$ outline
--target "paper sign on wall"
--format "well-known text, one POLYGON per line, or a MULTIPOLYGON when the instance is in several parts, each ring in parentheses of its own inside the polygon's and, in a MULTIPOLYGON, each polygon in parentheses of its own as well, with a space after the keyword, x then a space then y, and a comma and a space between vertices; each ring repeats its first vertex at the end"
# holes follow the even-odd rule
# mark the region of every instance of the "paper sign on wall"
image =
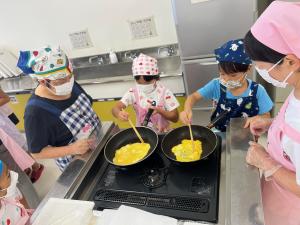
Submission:
POLYGON ((91 41, 91 39, 88 30, 86 30, 88 29, 72 33, 69 34, 70 40, 72 45, 74 49, 79 49, 92 47, 93 45, 91 41))
POLYGON ((9 95, 10 101, 10 103, 15 104, 19 103, 15 95, 9 95))
POLYGON ((132 35, 132 39, 141 39, 148 38, 152 37, 157 36, 156 28, 154 20, 154 19, 153 15, 152 17, 149 17, 136 20, 132 21, 129 21, 129 24, 132 35))

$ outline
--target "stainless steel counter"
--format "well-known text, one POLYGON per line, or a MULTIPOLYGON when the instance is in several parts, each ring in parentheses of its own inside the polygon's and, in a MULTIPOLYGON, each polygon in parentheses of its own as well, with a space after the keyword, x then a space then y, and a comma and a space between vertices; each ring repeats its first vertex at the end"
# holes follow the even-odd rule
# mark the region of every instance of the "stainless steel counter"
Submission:
POLYGON ((261 196, 260 181, 258 169, 248 166, 245 161, 247 150, 249 146, 248 142, 253 139, 252 135, 248 129, 244 129, 245 119, 243 118, 236 118, 231 120, 229 130, 226 136, 226 170, 227 190, 226 195, 228 203, 226 208, 227 210, 226 217, 231 219, 225 224, 240 225, 263 225, 264 223, 261 196))
POLYGON ((69 165, 60 176, 54 185, 38 206, 31 218, 32 223, 36 217, 43 206, 47 201, 50 197, 63 198, 71 198, 74 192, 82 181, 98 156, 103 148, 105 144, 116 127, 112 122, 103 122, 102 127, 99 133, 100 143, 96 149, 82 156, 76 157, 69 165))
MULTIPOLYGON (((248 142, 252 137, 248 129, 243 128, 245 119, 232 119, 228 133, 218 133, 222 138, 221 169, 220 177, 219 208, 219 225, 263 225, 262 209, 259 174, 257 170, 246 166, 245 160, 246 152, 248 148, 248 142)), ((77 190, 88 172, 91 169, 92 165, 103 148, 108 138, 117 128, 110 122, 105 122, 102 128, 102 140, 96 150, 83 157, 75 159, 59 178, 51 190, 43 200, 34 214, 32 220, 32 222, 46 201, 51 197, 64 198, 72 198, 76 193, 80 192, 80 199, 85 200, 92 188, 99 172, 95 173, 95 177, 94 181, 90 181, 83 190, 77 190)), ((184 224, 185 221, 179 221, 179 224, 184 224)))

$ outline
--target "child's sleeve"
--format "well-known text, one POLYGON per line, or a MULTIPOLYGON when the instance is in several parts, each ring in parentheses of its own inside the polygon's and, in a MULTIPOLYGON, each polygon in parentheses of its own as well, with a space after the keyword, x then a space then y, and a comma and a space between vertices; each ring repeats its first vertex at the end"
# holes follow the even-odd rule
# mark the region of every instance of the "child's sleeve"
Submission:
POLYGON ((257 98, 259 109, 259 114, 264 114, 270 111, 271 111, 272 107, 273 107, 273 103, 268 94, 263 86, 259 84, 257 92, 257 98))
POLYGON ((174 95, 170 90, 166 90, 165 97, 165 107, 166 111, 171 111, 179 107, 179 105, 180 105, 178 101, 174 95))
POLYGON ((204 86, 196 91, 203 97, 203 98, 207 100, 211 100, 211 99, 215 100, 219 99, 220 91, 219 92, 220 87, 219 80, 217 79, 213 79, 204 86))
POLYGON ((134 100, 133 97, 134 97, 132 89, 131 89, 127 91, 121 99, 120 101, 125 105, 126 105, 126 108, 128 105, 132 105, 134 100))

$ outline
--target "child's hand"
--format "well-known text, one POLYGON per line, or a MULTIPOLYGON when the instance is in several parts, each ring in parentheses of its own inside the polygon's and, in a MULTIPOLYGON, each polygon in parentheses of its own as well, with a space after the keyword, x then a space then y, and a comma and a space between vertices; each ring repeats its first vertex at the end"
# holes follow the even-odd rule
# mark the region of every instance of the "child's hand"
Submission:
POLYGON ((162 111, 166 111, 161 107, 153 106, 148 107, 154 110, 152 114, 153 115, 157 113, 161 114, 164 112, 162 111))
POLYGON ((123 110, 119 112, 118 115, 118 119, 122 120, 123 121, 128 121, 129 115, 130 114, 123 110))
POLYGON ((190 124, 191 124, 192 115, 192 111, 190 110, 186 110, 181 112, 179 117, 182 123, 187 124, 185 125, 190 124))

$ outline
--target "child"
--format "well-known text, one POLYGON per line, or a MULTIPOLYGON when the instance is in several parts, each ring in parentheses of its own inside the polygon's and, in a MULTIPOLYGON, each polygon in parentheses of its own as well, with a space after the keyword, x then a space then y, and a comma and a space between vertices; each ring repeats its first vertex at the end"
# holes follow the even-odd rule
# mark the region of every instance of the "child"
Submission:
POLYGON ((169 129, 169 121, 176 122, 178 121, 178 112, 177 108, 179 104, 173 93, 159 82, 159 73, 156 59, 146 55, 141 54, 133 60, 132 71, 136 82, 136 86, 130 89, 125 94, 112 110, 113 115, 120 120, 127 121, 129 114, 123 110, 129 105, 133 105, 136 115, 137 120, 136 125, 141 127, 149 108, 155 109, 148 124, 149 127, 160 133, 165 132, 169 129), (156 106, 150 106, 154 100, 156 102, 156 106))
POLYGON ((211 117, 211 121, 221 113, 226 110, 229 111, 227 115, 217 123, 215 127, 222 132, 226 131, 226 126, 228 125, 230 118, 243 117, 252 117, 259 115, 266 117, 271 117, 269 112, 272 108, 273 104, 264 87, 251 80, 246 78, 251 66, 251 60, 245 52, 242 39, 235 40, 232 40, 226 43, 215 51, 216 58, 219 63, 219 69, 220 77, 212 80, 203 87, 189 96, 185 102, 184 111, 180 113, 180 120, 185 124, 189 124, 192 117, 192 106, 203 98, 213 100, 216 104, 216 108, 211 117))
POLYGON ((16 186, 18 182, 18 173, 13 171, 9 171, 6 165, 0 159, 0 218, 1 224, 11 224, 24 225, 28 223, 29 217, 29 210, 26 210, 24 206, 26 203, 23 198, 21 193, 16 186), (20 202, 23 201, 24 205, 20 202))
POLYGON ((10 100, 9 96, 0 89, 0 117, 1 121, 0 130, 0 146, 3 142, 5 146, 9 151, 11 155, 22 170, 24 170, 26 174, 30 177, 32 183, 35 183, 40 177, 43 171, 44 167, 43 165, 38 163, 32 159, 33 160, 28 160, 29 156, 31 158, 24 150, 25 148, 27 151, 27 146, 26 141, 22 134, 18 131, 15 125, 20 121, 18 119, 8 105, 10 100), (8 142, 8 138, 10 139, 8 142), (4 118, 7 117, 8 119, 4 118))

